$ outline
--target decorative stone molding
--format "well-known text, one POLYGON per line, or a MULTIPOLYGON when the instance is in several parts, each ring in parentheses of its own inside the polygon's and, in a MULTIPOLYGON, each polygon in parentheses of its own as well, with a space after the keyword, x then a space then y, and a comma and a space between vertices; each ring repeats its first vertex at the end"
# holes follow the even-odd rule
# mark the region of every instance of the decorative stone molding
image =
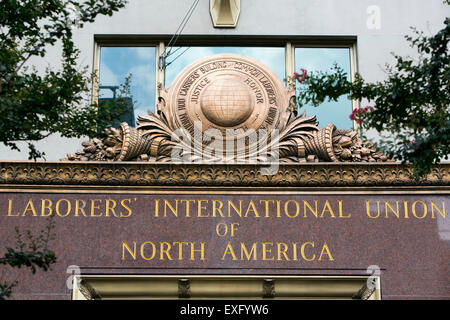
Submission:
MULTIPOLYGON (((369 297, 359 295, 365 288, 367 277, 355 276, 350 277, 334 276, 313 277, 303 276, 274 276, 270 279, 265 279, 261 276, 235 275, 220 276, 188 275, 181 279, 177 276, 157 275, 87 275, 83 277, 84 285, 95 291, 95 299, 121 299, 125 298, 174 299, 178 298, 185 299, 236 299, 237 297, 245 299, 272 299, 277 298, 286 299, 301 298, 306 299, 310 298, 335 299, 365 299, 369 297), (141 286, 136 286, 136 281, 140 282, 141 286)), ((376 290, 370 299, 379 299, 379 290, 376 290)))
POLYGON ((391 163, 328 163, 280 164, 277 172, 273 175, 262 175, 260 171, 268 165, 256 164, 189 164, 130 162, 39 162, 26 161, 6 162, 2 161, 0 165, 0 184, 17 185, 58 185, 111 186, 160 186, 257 187, 367 187, 424 186, 450 186, 450 164, 443 164, 433 169, 427 177, 419 181, 412 177, 413 171, 412 167, 406 165, 391 163))
POLYGON ((190 279, 179 279, 178 282, 178 297, 181 298, 189 298, 191 297, 190 286, 190 279))
POLYGON ((263 298, 275 298, 275 281, 272 279, 264 279, 263 282, 263 298))
POLYGON ((99 300, 102 298, 101 297, 97 292, 87 281, 83 280, 82 279, 80 285, 78 289, 83 295, 85 299, 90 300, 99 300))

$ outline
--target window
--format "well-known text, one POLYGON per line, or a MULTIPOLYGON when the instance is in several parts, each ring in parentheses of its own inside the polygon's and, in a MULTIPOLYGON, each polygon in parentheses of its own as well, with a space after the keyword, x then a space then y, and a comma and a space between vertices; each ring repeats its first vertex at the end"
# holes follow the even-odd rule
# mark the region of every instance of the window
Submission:
MULTIPOLYGON (((344 70, 349 76, 351 75, 350 64, 350 48, 313 48, 303 47, 301 48, 295 48, 295 69, 298 73, 301 68, 305 69, 309 72, 315 72, 320 71, 327 72, 336 64, 344 70)), ((353 129, 353 121, 349 119, 352 109, 352 102, 345 96, 341 96, 337 102, 325 102, 318 107, 308 105, 299 110, 300 114, 305 111, 307 115, 316 115, 320 127, 324 127, 331 122, 335 124, 338 129, 353 129)))
MULTIPOLYGON (((96 38, 97 54, 95 58, 95 66, 99 73, 99 98, 108 100, 114 97, 114 88, 124 83, 126 77, 131 73, 131 92, 134 109, 133 120, 140 114, 147 114, 148 108, 154 113, 157 100, 156 92, 158 84, 163 84, 168 89, 176 76, 185 67, 196 60, 213 54, 228 53, 240 54, 256 59, 269 67, 282 81, 301 68, 311 71, 327 71, 336 63, 347 72, 352 80, 356 71, 356 50, 355 39, 294 40, 291 42, 286 40, 262 38, 256 40, 250 37, 245 39, 226 40, 190 39, 179 40, 179 46, 165 49, 166 41, 160 41, 117 37, 109 39, 96 38), (158 65, 160 56, 164 51, 172 53, 166 60, 166 69, 160 69, 158 65)), ((307 115, 316 115, 319 122, 319 127, 323 127, 332 122, 340 129, 354 129, 355 123, 350 120, 349 116, 357 102, 351 101, 346 97, 341 97, 338 102, 327 102, 318 107, 307 106, 299 112, 307 111, 307 115)))
POLYGON ((123 120, 134 126, 138 114, 147 114, 148 109, 154 109, 156 79, 155 74, 155 66, 156 56, 155 47, 102 47, 100 53, 99 84, 99 103, 106 102, 110 99, 114 99, 119 94, 120 86, 124 84, 127 77, 131 75, 130 82, 131 101, 134 105, 134 110, 130 110, 123 120))

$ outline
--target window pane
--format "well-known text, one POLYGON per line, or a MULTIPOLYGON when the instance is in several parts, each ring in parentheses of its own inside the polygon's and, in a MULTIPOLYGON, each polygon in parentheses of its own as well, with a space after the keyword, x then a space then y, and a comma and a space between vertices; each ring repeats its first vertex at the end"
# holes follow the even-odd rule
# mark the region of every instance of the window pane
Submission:
MULTIPOLYGON (((335 63, 342 68, 350 76, 350 49, 346 48, 295 48, 295 69, 298 73, 301 68, 306 69, 309 73, 319 71, 329 72, 330 69, 335 63)), ((347 96, 343 96, 336 102, 325 102, 321 105, 317 107, 306 105, 299 110, 300 114, 305 111, 307 115, 316 115, 319 122, 319 127, 324 127, 329 123, 334 123, 338 129, 353 129, 353 123, 349 118, 352 111, 352 101, 347 98, 347 96)))
POLYGON ((269 67, 280 79, 282 82, 285 77, 285 51, 284 47, 267 47, 263 48, 259 47, 174 47, 172 50, 172 55, 168 57, 166 63, 170 64, 166 67, 165 80, 165 86, 168 88, 177 75, 189 64, 199 59, 210 55, 217 54, 230 53, 243 55, 257 60, 269 67))
POLYGON ((136 119, 138 115, 147 114, 148 109, 154 111, 155 97, 155 76, 156 52, 155 47, 102 47, 100 59, 100 73, 99 77, 100 89, 99 95, 100 100, 113 98, 113 90, 125 82, 126 77, 131 74, 131 83, 130 87, 133 103, 134 101, 134 118, 136 119))

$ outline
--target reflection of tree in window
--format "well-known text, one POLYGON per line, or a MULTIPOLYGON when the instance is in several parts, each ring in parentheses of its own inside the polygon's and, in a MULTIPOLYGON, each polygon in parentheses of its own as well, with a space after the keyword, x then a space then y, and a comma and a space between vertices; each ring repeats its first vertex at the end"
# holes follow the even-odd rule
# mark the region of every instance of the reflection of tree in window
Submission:
MULTIPOLYGON (((120 126, 120 123, 125 122, 129 124, 130 126, 135 127, 135 116, 133 108, 133 102, 132 97, 120 97, 122 103, 124 101, 127 106, 125 113, 121 118, 111 122, 111 126, 116 127, 120 126)), ((113 96, 107 98, 99 97, 98 101, 99 105, 105 105, 105 107, 109 107, 106 105, 112 102, 116 102, 118 98, 117 93, 121 86, 111 86, 99 85, 99 91, 110 90, 113 92, 113 96)), ((103 115, 99 114, 99 118, 103 115)))
POLYGON ((123 121, 127 122, 134 127, 137 115, 146 114, 148 109, 154 111, 155 93, 156 84, 155 75, 155 70, 156 56, 155 47, 102 47, 100 56, 99 95, 99 103, 104 103, 114 98, 114 94, 117 94, 119 86, 124 83, 126 78, 131 74, 131 81, 130 90, 132 101, 130 97, 130 106, 134 105, 134 110, 130 109, 123 119, 118 120, 118 122, 123 121))
MULTIPOLYGON (((302 68, 307 70, 308 72, 327 71, 335 64, 342 68, 350 77, 350 52, 349 48, 295 48, 295 71, 298 72, 302 68)), ((334 123, 338 129, 353 129, 353 122, 348 118, 352 111, 352 102, 345 95, 336 102, 333 101, 324 103, 318 107, 308 106, 303 106, 299 113, 306 111, 307 115, 316 115, 320 127, 324 127, 329 123, 334 123)))

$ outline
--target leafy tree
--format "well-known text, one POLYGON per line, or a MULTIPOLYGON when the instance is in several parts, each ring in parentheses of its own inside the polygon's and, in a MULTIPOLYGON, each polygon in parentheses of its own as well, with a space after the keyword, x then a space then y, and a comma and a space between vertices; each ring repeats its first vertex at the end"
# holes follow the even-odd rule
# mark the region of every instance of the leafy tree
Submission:
MULTIPOLYGON (((87 68, 78 68, 77 61, 80 53, 72 40, 74 28, 82 28, 85 23, 92 23, 98 15, 110 15, 126 5, 127 0, 1 0, 0 5, 0 115, 0 142, 13 149, 19 150, 17 142, 24 141, 28 144, 30 160, 44 155, 32 143, 58 132, 64 137, 97 136, 99 131, 107 127, 126 112, 129 106, 129 100, 119 98, 106 104, 91 103, 89 97, 92 85, 97 77, 87 73, 87 68), (61 67, 57 70, 49 68, 39 73, 36 68, 28 66, 33 62, 44 59, 49 48, 59 44, 62 49, 61 67)), ((47 271, 56 260, 55 254, 47 246, 52 237, 51 231, 55 225, 52 223, 36 237, 27 230, 25 242, 17 228, 17 248, 6 248, 6 253, 0 259, 0 265, 8 265, 15 268, 28 267, 34 274, 38 268, 47 271)), ((11 296, 12 289, 18 282, 0 283, 0 300, 11 296)), ((121 93, 127 92, 129 77, 124 88, 122 85, 121 93)))
POLYGON ((80 70, 76 62, 80 53, 73 41, 73 28, 82 28, 84 24, 93 22, 98 15, 111 15, 126 4, 126 0, 4 0, 0 2, 0 115, 0 141, 8 147, 19 151, 17 141, 25 141, 29 147, 29 159, 39 158, 43 155, 32 143, 55 133, 60 133, 62 137, 97 136, 99 131, 109 126, 113 119, 118 119, 126 112, 127 106, 124 101, 99 105, 90 102, 89 95, 92 82, 96 75, 89 75, 86 68, 80 70), (26 66, 31 62, 42 59, 46 56, 48 48, 57 44, 62 46, 62 55, 61 68, 57 70, 48 68, 40 74, 35 68, 26 66))
MULTIPOLYGON (((20 268, 23 266, 31 269, 33 275, 38 268, 46 271, 50 269, 51 265, 56 262, 56 257, 54 252, 48 249, 48 245, 49 241, 54 240, 55 236, 52 232, 55 226, 54 220, 50 216, 47 226, 42 230, 40 232, 38 236, 33 236, 31 232, 28 229, 25 234, 26 240, 24 241, 18 227, 15 228, 16 234, 16 248, 6 248, 6 252, 3 257, 0 257, 0 265, 8 265, 14 268, 20 268)), ((0 300, 3 300, 11 296, 13 287, 17 284, 17 280, 13 282, 0 283, 0 300)))
MULTIPOLYGON (((433 36, 427 36, 413 28, 415 36, 405 36, 412 47, 417 49, 419 56, 417 60, 407 57, 403 57, 394 54, 396 65, 387 67, 387 79, 381 82, 371 83, 365 82, 361 76, 357 74, 355 82, 349 81, 346 73, 339 67, 335 65, 330 72, 322 72, 312 73, 301 81, 299 94, 297 100, 300 107, 308 103, 317 106, 326 101, 336 100, 343 95, 348 95, 350 99, 360 100, 365 99, 373 103, 373 107, 361 107, 350 116, 355 120, 365 129, 374 128, 383 136, 388 135, 377 144, 382 150, 400 161, 409 162, 413 165, 415 174, 418 178, 430 172, 433 165, 437 165, 442 158, 448 159, 450 152, 450 58, 448 50, 450 37, 450 18, 446 18, 443 29, 433 36)), ((450 0, 445 0, 445 4, 450 4, 450 0)))

